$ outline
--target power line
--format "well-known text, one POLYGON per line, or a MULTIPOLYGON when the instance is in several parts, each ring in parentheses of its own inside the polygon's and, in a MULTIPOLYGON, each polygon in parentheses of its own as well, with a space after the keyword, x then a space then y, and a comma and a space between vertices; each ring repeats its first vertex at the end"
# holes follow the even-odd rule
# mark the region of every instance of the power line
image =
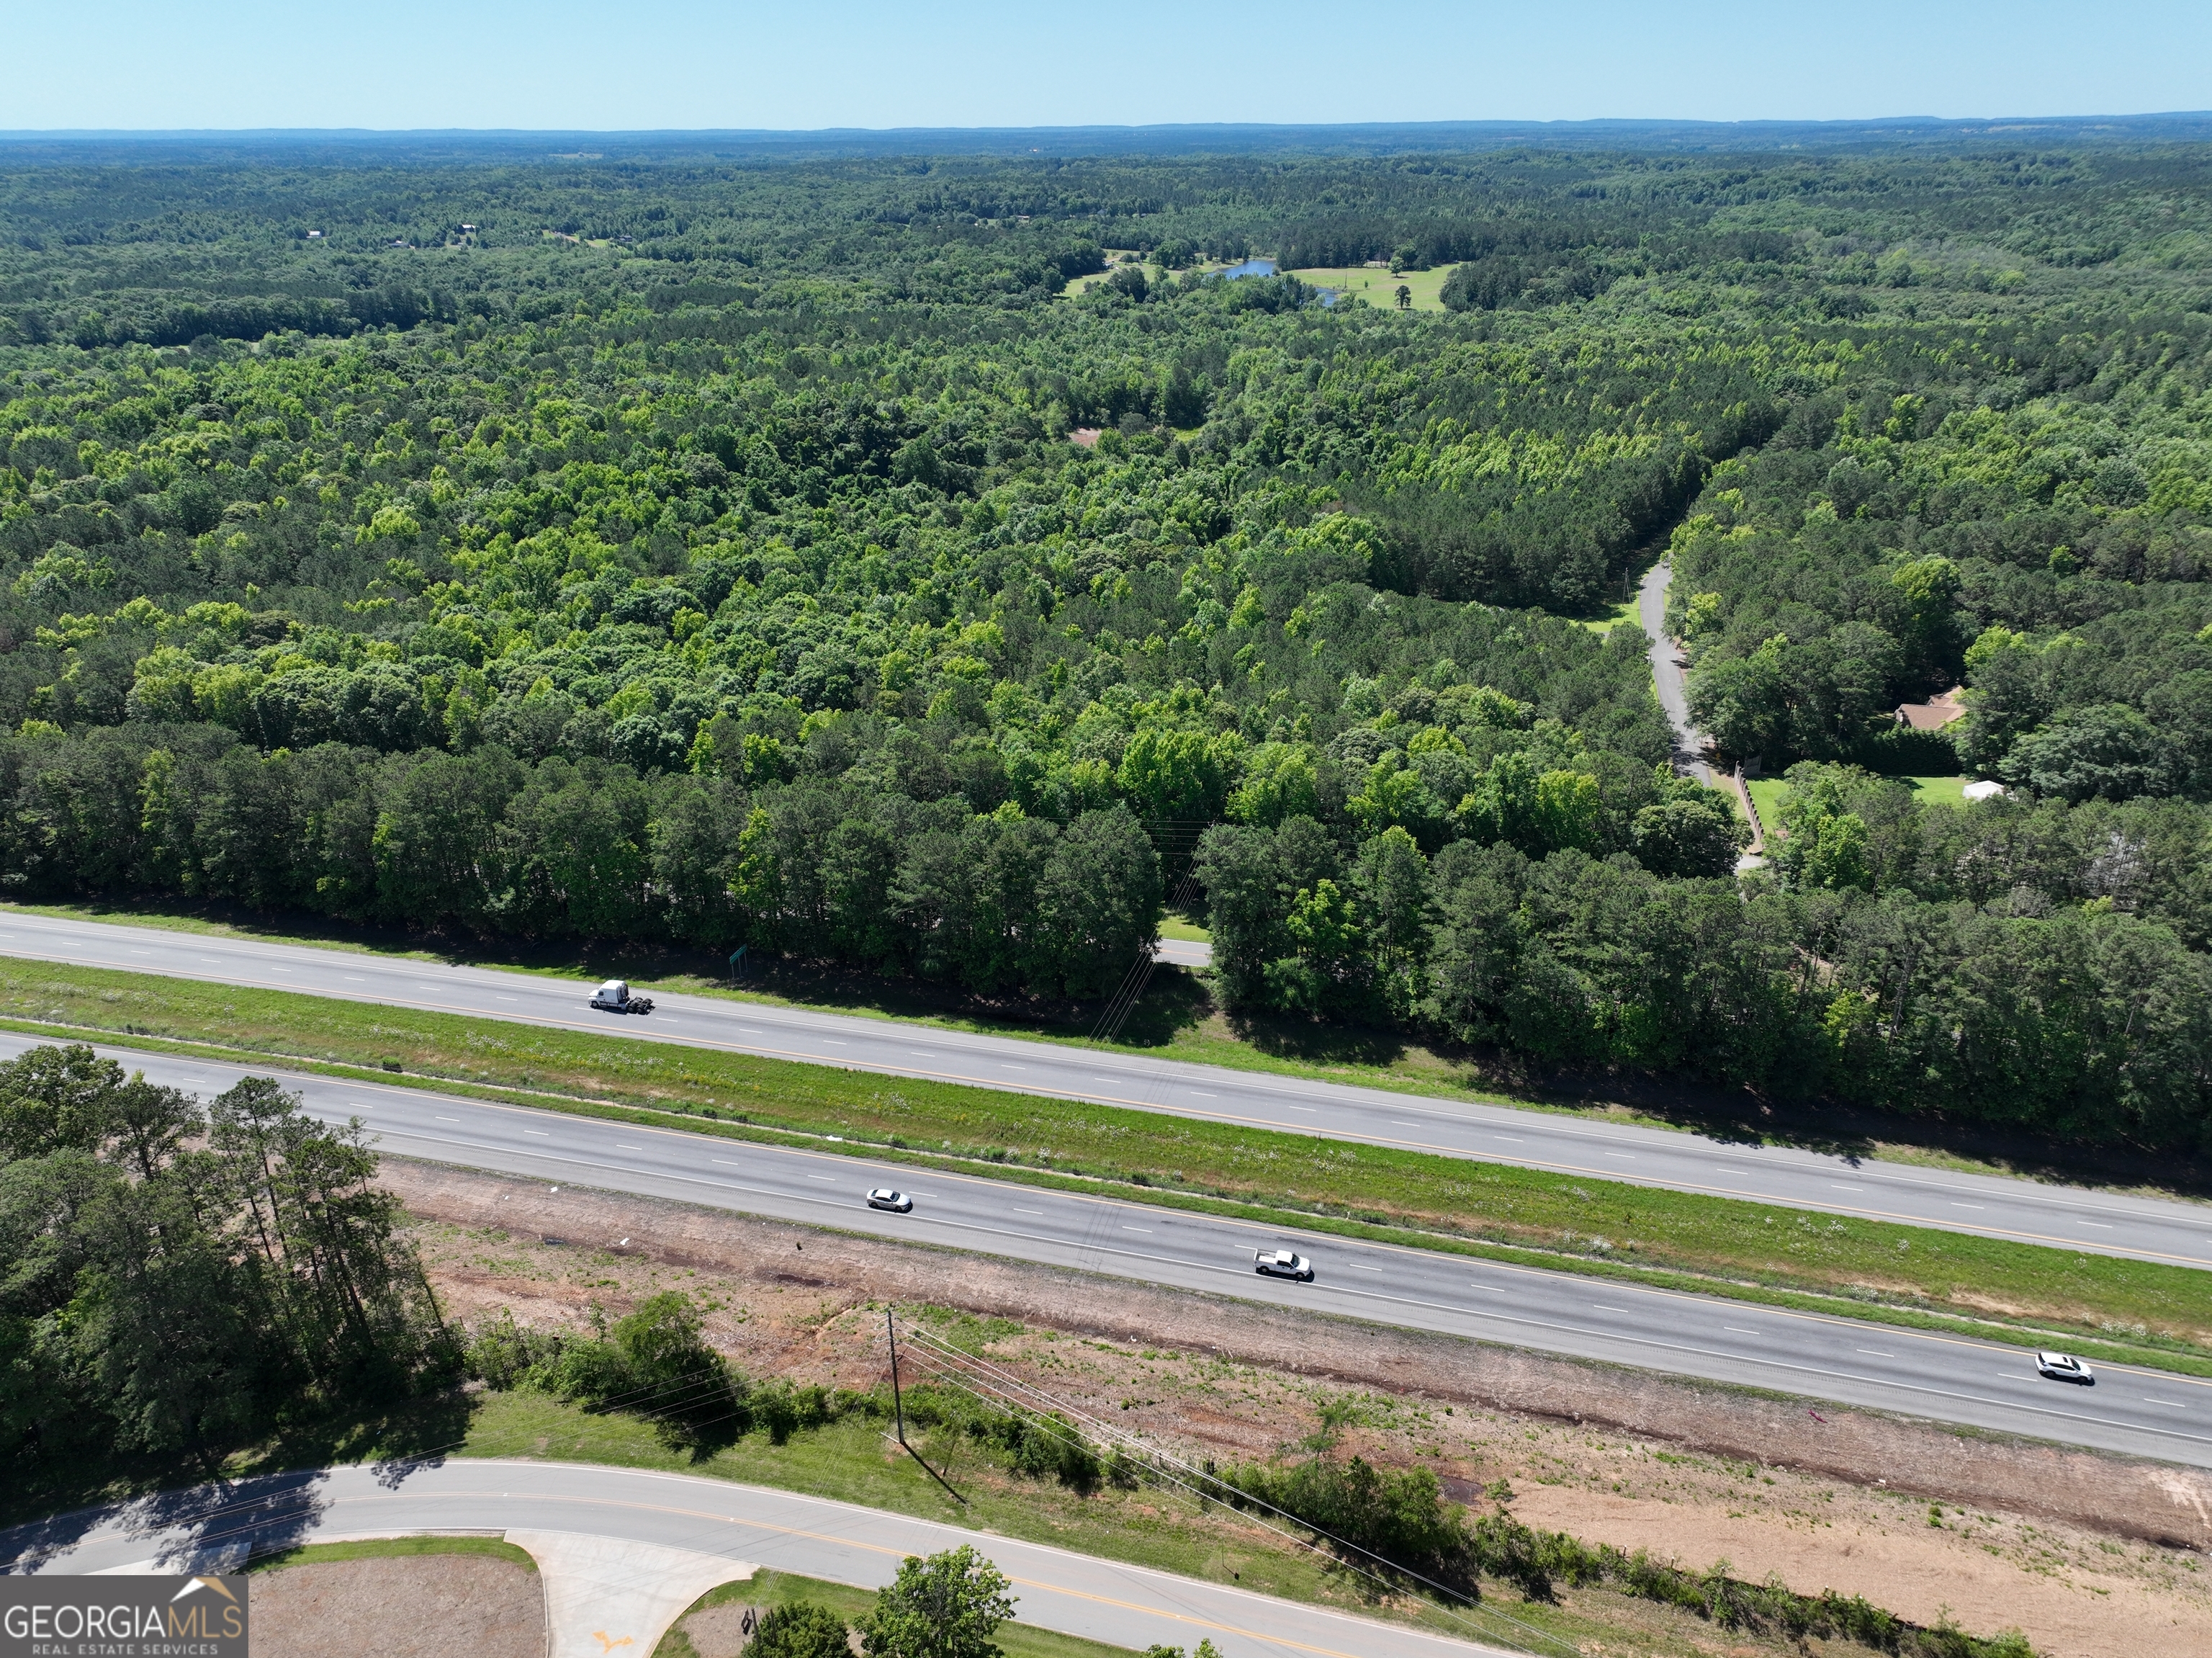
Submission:
MULTIPOLYGON (((977 1398, 1033 1412, 1028 1420, 1041 1430, 1068 1439, 1048 1417, 1036 1412, 1036 1408, 994 1393, 1028 1394, 1091 1426, 1100 1437, 1126 1453, 1134 1447, 1137 1460, 1160 1479, 1199 1498, 1227 1506, 1252 1505, 1306 1529, 1340 1549, 1358 1554, 1463 1604, 1480 1618, 1504 1623, 1543 1646, 1571 1652, 1579 1650, 1547 1632, 1480 1603, 1476 1600, 1346 1539, 1170 1454, 1036 1385, 954 1346, 931 1332, 909 1325, 909 1353, 918 1350, 939 1360, 949 1379, 977 1398), (990 1393, 969 1383, 960 1366, 971 1366, 984 1373, 990 1393), (1218 1492, 1236 1491, 1235 1504, 1218 1492)), ((1261 1520, 1255 1522, 1296 1546, 1326 1555, 1320 1545, 1261 1520)), ((1386 1589, 1395 1586, 1387 1578, 1353 1562, 1339 1560, 1341 1565, 1386 1589)), ((1441 1605, 1437 1611, 1455 1621, 1466 1621, 1458 1611, 1441 1605)))

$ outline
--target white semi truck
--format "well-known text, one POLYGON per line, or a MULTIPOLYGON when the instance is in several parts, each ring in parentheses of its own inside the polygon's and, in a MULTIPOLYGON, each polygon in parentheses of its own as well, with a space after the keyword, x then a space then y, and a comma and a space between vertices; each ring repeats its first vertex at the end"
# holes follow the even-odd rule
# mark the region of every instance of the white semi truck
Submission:
POLYGON ((609 980, 602 984, 591 998, 590 1005, 596 1009, 623 1014, 650 1014, 654 1005, 650 997, 634 995, 626 981, 609 980))

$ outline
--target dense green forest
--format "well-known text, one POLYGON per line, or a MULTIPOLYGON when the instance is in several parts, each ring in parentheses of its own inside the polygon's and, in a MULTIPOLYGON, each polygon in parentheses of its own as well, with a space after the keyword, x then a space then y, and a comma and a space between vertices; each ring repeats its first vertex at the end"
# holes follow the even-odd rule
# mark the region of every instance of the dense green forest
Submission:
POLYGON ((1187 877, 1213 924, 1220 995, 1243 1011, 1388 1024, 1523 1063, 1620 1064, 2108 1143, 2202 1150, 2212 1132, 2212 148, 2174 142, 2028 147, 1981 139, 1775 155, 1510 149, 1458 155, 773 155, 70 151, 0 158, 0 893, 27 899, 167 893, 468 935, 663 941, 840 962, 1042 1009, 1110 992, 1187 877), (1724 758, 1801 771, 1769 865, 1738 877, 1736 819, 1723 796, 1677 777, 1637 630, 1602 625, 1637 572, 1669 547, 1696 713, 1724 758), (1290 275, 1219 276, 1256 253, 1298 267, 1450 265, 1442 314, 1343 303, 1290 275), (1972 807, 1925 804, 1898 777, 1966 769, 2008 789, 1972 807), (1899 734, 1889 710, 1962 684, 1971 713, 1952 734, 1899 734))

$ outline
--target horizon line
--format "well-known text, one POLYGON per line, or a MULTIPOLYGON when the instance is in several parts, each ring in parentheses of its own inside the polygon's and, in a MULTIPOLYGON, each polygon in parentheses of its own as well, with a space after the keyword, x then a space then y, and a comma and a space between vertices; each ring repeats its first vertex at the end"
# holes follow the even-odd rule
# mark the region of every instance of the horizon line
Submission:
POLYGON ((948 135, 981 137, 1100 134, 1508 131, 1531 129, 1758 130, 1869 128, 1983 128, 2212 121, 2212 110, 2176 110, 2126 113, 1942 115, 1926 113, 1820 118, 1768 117, 1737 119, 1620 116, 1606 117, 1342 121, 1098 122, 1016 125, 933 125, 784 127, 311 127, 302 126, 110 127, 0 129, 0 142, 252 138, 444 138, 527 139, 571 137, 650 139, 726 138, 795 140, 948 135))

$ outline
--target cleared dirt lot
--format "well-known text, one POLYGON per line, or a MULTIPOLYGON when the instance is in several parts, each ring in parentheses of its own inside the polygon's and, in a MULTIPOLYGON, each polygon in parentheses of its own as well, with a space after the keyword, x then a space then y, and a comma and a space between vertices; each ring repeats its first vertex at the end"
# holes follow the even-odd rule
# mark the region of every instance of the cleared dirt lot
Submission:
POLYGON ((362 1654, 465 1654, 470 1658, 544 1658, 546 1642, 543 1596, 537 1576, 507 1561, 468 1555, 427 1555, 307 1563, 255 1574, 250 1596, 253 1649, 271 1658, 361 1658, 362 1654))
POLYGON ((712 1338, 750 1374, 866 1387, 884 1375, 880 1303, 932 1304, 1021 1326, 988 1328, 990 1354, 1057 1394, 1205 1456, 1267 1457, 1316 1431, 1322 1401, 1351 1396, 1344 1446, 1381 1461, 1432 1466, 1453 1496, 1480 1504, 1503 1482, 1522 1520, 1704 1568, 1724 1557, 1736 1576, 1857 1594, 1919 1623, 1951 1616, 1969 1630, 2021 1626, 2042 1651, 2071 1655, 2212 1649, 2212 1478, 2195 1471, 1960 1434, 1929 1425, 1439 1338, 1395 1332, 1042 1268, 871 1241, 666 1204, 392 1161, 385 1178, 417 1216, 427 1267, 449 1307, 466 1319, 506 1306, 525 1322, 580 1328, 593 1301, 617 1314, 654 1289, 685 1287, 709 1305, 712 1338))

